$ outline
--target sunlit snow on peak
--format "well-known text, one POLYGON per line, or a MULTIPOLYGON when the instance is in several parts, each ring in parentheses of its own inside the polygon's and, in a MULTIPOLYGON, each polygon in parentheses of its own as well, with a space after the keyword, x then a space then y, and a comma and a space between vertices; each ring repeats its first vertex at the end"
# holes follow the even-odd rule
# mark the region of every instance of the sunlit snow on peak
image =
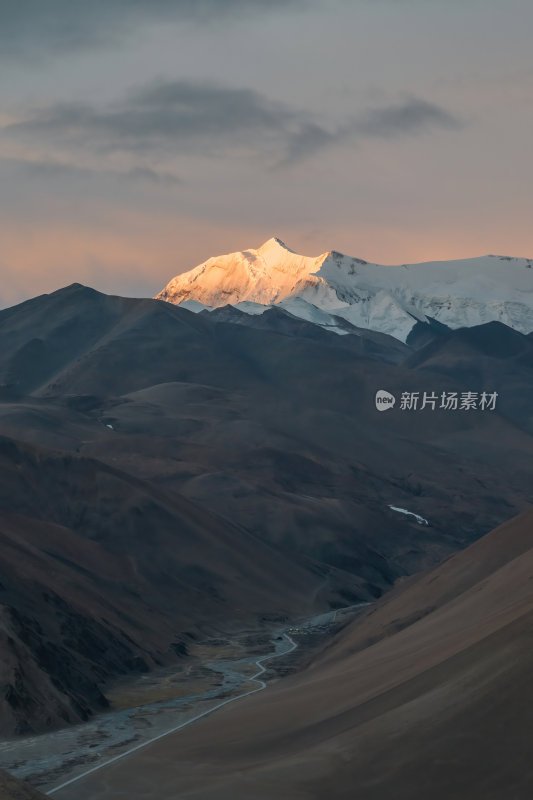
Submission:
POLYGON ((263 307, 291 303, 290 313, 338 333, 345 332, 330 321, 329 316, 342 318, 352 325, 385 333, 405 342, 415 324, 432 318, 452 328, 467 327, 497 320, 523 333, 533 331, 533 271, 530 259, 489 256, 460 260, 391 265, 379 265, 332 250, 318 256, 305 256, 292 251, 280 238, 272 237, 259 247, 211 258, 190 271, 177 276, 163 289, 158 298, 196 311, 231 304, 248 313, 262 313, 246 303, 263 307))

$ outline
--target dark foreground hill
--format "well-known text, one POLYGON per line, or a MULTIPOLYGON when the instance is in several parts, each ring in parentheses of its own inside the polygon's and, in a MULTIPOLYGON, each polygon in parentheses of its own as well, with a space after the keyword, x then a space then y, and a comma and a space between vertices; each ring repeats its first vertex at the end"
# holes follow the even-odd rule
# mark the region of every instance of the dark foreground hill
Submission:
POLYGON ((435 564, 522 509, 531 501, 533 341, 502 326, 482 326, 468 334, 426 331, 418 351, 383 336, 336 335, 284 314, 273 313, 260 324, 194 314, 163 302, 110 297, 77 285, 0 312, 0 633, 3 643, 0 653, 2 733, 41 730, 83 718, 106 703, 101 690, 108 677, 186 656, 188 640, 209 630, 304 614, 378 597, 400 577, 435 564), (378 388, 395 392, 499 391, 496 411, 400 410, 378 413, 373 402, 378 388))
POLYGON ((25 783, 17 780, 0 769, 0 800, 44 800, 45 796, 25 783))
POLYGON ((0 438, 1 502, 3 510, 0 518, 1 666, 0 733, 5 734, 43 729, 87 718, 92 709, 107 706, 98 685, 117 673, 145 670, 186 653, 188 641, 198 636, 201 625, 258 618, 266 612, 283 616, 302 607, 324 582, 323 577, 312 573, 312 565, 301 566, 250 534, 177 495, 171 495, 100 462, 73 455, 43 451, 0 438))
POLYGON ((265 691, 233 705, 139 752, 133 761, 120 761, 58 793, 58 798, 105 800, 128 796, 134 800, 155 796, 160 800, 178 797, 199 800, 318 800, 363 797, 367 800, 411 800, 433 796, 437 800, 529 800, 533 783, 530 736, 533 720, 532 651, 533 619, 533 512, 529 511, 505 524, 423 576, 400 585, 339 634, 306 670, 273 684, 265 691))

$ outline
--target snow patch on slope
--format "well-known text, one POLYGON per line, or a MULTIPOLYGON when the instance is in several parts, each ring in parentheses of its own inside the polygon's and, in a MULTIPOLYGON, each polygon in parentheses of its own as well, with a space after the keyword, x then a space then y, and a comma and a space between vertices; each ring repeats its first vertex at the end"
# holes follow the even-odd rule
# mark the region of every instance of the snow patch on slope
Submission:
POLYGON ((419 524, 429 525, 428 520, 417 514, 400 507, 396 507, 392 505, 388 505, 391 510, 405 515, 414 517, 419 524))
POLYGON ((194 313, 198 313, 204 310, 213 310, 212 307, 206 305, 191 298, 189 298, 180 304, 182 308, 184 308, 194 313))
POLYGON ((338 321, 334 316, 306 300, 301 297, 292 297, 280 302, 278 306, 292 315, 330 330, 341 335, 351 332, 339 326, 338 321))
POLYGON ((273 307, 272 306, 250 301, 243 301, 235 304, 235 308, 236 308, 245 313, 252 315, 260 315, 270 308, 273 307))

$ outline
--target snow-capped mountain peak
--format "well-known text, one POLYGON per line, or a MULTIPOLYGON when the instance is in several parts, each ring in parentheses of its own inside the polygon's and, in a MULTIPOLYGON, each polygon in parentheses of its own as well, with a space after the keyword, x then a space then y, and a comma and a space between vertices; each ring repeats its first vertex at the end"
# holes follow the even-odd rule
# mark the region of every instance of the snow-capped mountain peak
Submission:
MULTIPOLYGON (((287 247, 280 239, 271 238, 260 247, 211 258, 191 271, 178 276, 171 281, 157 297, 178 304, 190 298, 211 307, 248 301, 269 305, 305 291, 306 287, 316 288, 322 285, 327 290, 326 282, 313 274, 320 268, 322 256, 317 259, 299 255, 287 247)), ((335 292, 330 292, 332 296, 336 298, 335 292)))
POLYGON ((299 255, 278 238, 273 237, 257 248, 211 258, 192 270, 177 276, 156 297, 178 305, 187 301, 187 307, 198 310, 232 304, 250 313, 278 304, 289 307, 294 315, 302 308, 302 316, 332 329, 335 325, 309 310, 310 305, 331 317, 341 317, 353 325, 386 333, 404 341, 418 320, 424 321, 431 317, 453 328, 498 320, 524 333, 533 331, 533 259, 487 256, 478 258, 385 266, 372 263, 331 250, 317 257, 299 255), (306 302, 294 303, 295 298, 306 302))
POLYGON ((280 250, 284 250, 295 255, 297 255, 294 251, 287 246, 279 237, 273 237, 268 240, 262 245, 258 248, 258 252, 262 254, 266 254, 271 252, 274 253, 280 250))

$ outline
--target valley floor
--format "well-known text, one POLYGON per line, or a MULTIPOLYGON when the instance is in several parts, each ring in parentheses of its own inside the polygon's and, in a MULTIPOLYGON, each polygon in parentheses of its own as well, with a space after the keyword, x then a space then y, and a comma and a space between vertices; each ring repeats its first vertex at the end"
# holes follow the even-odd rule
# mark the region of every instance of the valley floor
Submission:
POLYGON ((230 635, 220 631, 191 648, 191 657, 184 664, 117 682, 106 691, 112 710, 87 723, 45 734, 0 742, 0 767, 52 796, 59 787, 70 787, 75 792, 83 778, 118 760, 129 757, 142 748, 190 724, 235 700, 263 689, 267 682, 298 669, 298 664, 308 657, 324 639, 358 611, 358 605, 322 614, 269 630, 241 630, 230 635))

